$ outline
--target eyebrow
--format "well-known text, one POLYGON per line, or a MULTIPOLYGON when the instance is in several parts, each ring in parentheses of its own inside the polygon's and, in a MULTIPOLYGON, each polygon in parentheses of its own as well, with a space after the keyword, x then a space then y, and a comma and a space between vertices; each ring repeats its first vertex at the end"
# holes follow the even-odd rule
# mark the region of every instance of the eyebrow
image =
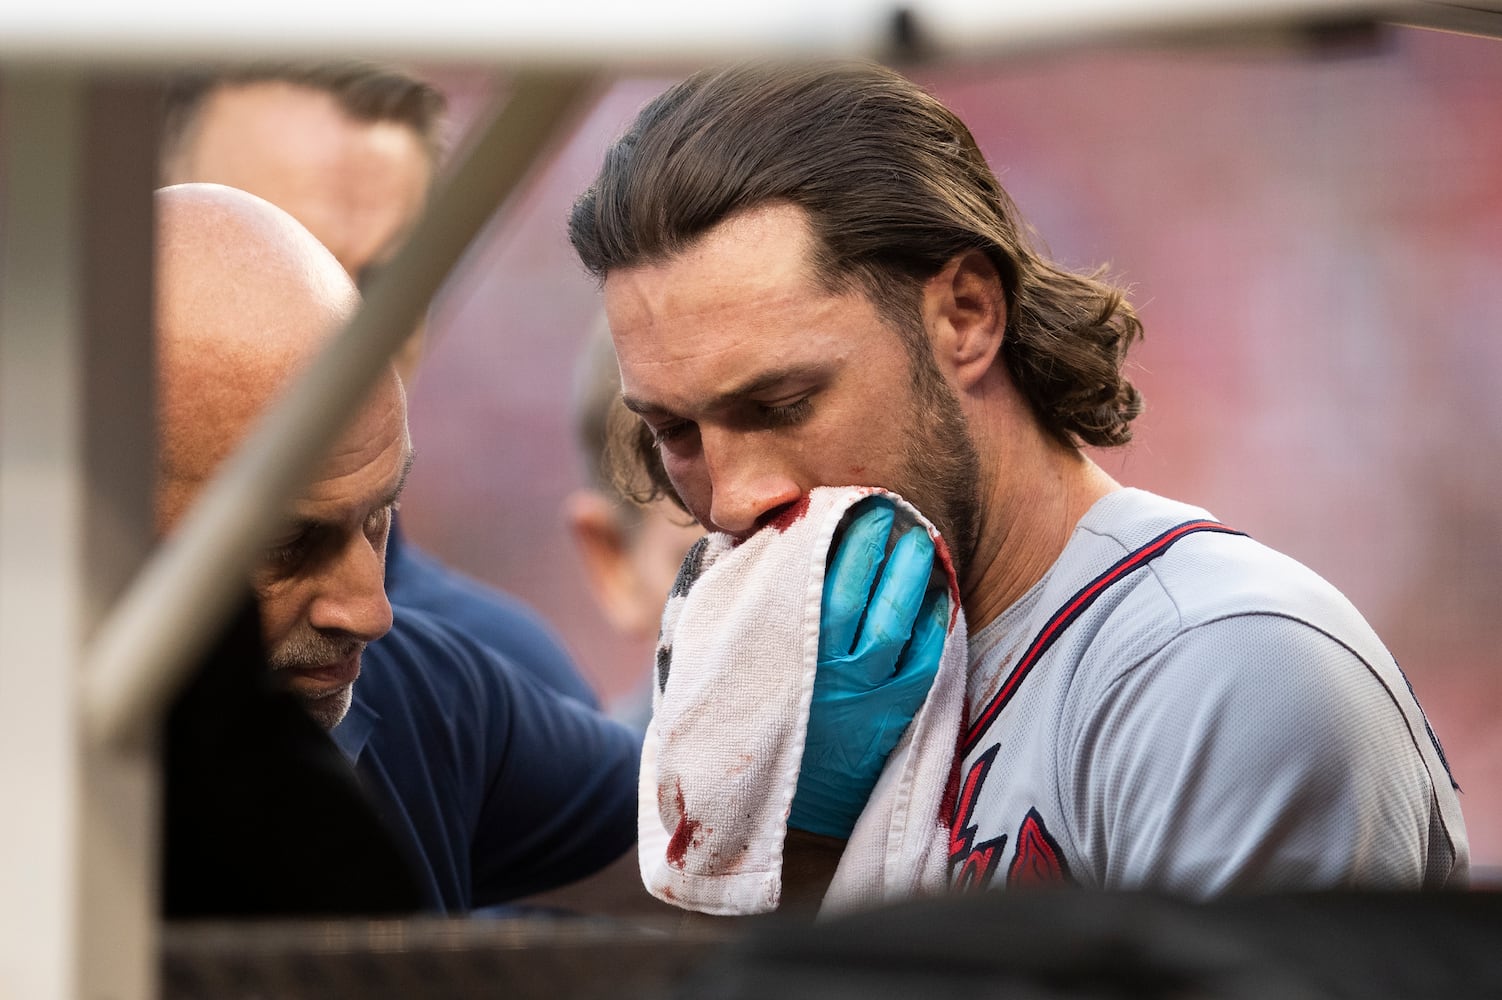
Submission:
MULTIPOLYGON (((721 409, 744 400, 749 397, 776 387, 788 381, 822 375, 828 368, 827 362, 798 362, 761 372, 709 398, 700 409, 710 411, 721 409)), ((628 410, 642 416, 667 412, 664 408, 633 395, 622 392, 622 402, 628 410)))
POLYGON ((381 502, 378 506, 390 506, 396 503, 405 488, 415 460, 415 448, 409 447, 407 451, 397 483, 381 502))

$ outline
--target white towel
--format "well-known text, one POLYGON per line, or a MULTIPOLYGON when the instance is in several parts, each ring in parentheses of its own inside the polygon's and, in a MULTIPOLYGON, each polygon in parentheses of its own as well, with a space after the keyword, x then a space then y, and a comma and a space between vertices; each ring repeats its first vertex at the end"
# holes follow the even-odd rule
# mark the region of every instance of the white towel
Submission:
POLYGON ((951 561, 932 524, 898 496, 869 487, 817 488, 775 521, 740 544, 724 534, 709 535, 689 551, 667 604, 658 646, 654 710, 644 746, 639 792, 639 851, 643 882, 656 897, 695 911, 728 915, 776 910, 781 896, 783 844, 804 746, 817 660, 820 605, 831 540, 850 506, 875 494, 891 497, 898 512, 893 534, 914 523, 929 530, 950 588, 952 613, 939 668, 927 699, 891 756, 850 837, 820 912, 826 915, 942 888, 947 884, 948 820, 964 697, 967 636, 951 561))

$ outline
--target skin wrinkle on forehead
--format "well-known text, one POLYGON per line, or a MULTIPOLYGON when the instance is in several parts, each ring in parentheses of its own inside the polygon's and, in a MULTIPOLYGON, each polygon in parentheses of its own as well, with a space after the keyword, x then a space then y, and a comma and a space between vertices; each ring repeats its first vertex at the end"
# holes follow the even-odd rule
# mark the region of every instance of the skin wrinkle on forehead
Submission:
POLYGON ((341 436, 339 453, 325 460, 315 474, 317 478, 301 495, 296 502, 314 504, 333 501, 343 497, 348 483, 360 480, 371 465, 385 460, 394 447, 402 458, 389 464, 399 468, 408 464, 412 452, 404 424, 395 424, 396 415, 387 408, 379 414, 367 412, 341 436), (400 426, 400 433, 391 433, 400 426))
POLYGON ((618 358, 623 375, 627 368, 659 369, 674 366, 686 360, 710 359, 739 352, 751 335, 738 333, 733 320, 736 311, 722 306, 709 306, 704 309, 679 311, 665 307, 648 307, 642 305, 622 315, 618 307, 612 305, 611 288, 636 287, 623 284, 629 281, 629 275, 623 275, 612 285, 607 281, 606 299, 607 309, 612 318, 611 328, 616 340, 618 358), (638 358, 633 350, 635 340, 638 336, 655 332, 660 324, 657 317, 671 314, 675 323, 688 319, 699 319, 697 336, 691 343, 686 339, 666 346, 679 349, 664 351, 660 343, 654 345, 658 350, 657 357, 638 358), (699 345, 706 339, 714 345, 709 350, 699 345), (726 319, 716 322, 719 313, 726 313, 726 319))
MULTIPOLYGON (((251 427, 285 390, 295 374, 311 360, 309 349, 300 343, 294 348, 268 337, 266 343, 253 346, 244 342, 226 342, 230 335, 196 328, 192 336, 162 338, 160 392, 160 462, 165 478, 202 483, 236 450, 251 427)), ((343 434, 335 448, 347 446, 343 434)), ((267 328, 259 325, 257 331, 264 334, 267 328)))
POLYGON ((816 320, 841 310, 854 293, 835 295, 814 279, 810 262, 813 239, 805 230, 789 247, 775 242, 777 219, 800 213, 793 205, 768 206, 731 216, 714 227, 714 241, 699 240, 666 261, 609 272, 604 281, 605 303, 623 372, 634 328, 654 329, 658 317, 667 317, 674 323, 700 319, 696 343, 717 338, 731 338, 717 350, 664 354, 657 359, 636 359, 642 367, 654 368, 692 358, 737 352, 750 335, 738 333, 737 317, 751 310, 773 313, 806 313, 810 302, 821 304, 816 320), (656 284, 657 294, 651 295, 641 281, 632 279, 665 267, 696 268, 731 255, 773 262, 759 270, 739 270, 694 288, 656 284))
MULTIPOLYGON (((702 409, 712 400, 761 388, 749 384, 761 381, 763 372, 801 368, 810 377, 826 376, 845 364, 852 350, 840 340, 822 332, 832 324, 821 322, 838 314, 845 304, 837 300, 821 304, 812 317, 803 316, 803 346, 811 348, 803 362, 792 366, 783 358, 767 358, 764 367, 749 372, 741 362, 758 340, 752 332, 740 332, 732 320, 745 309, 740 303, 720 305, 712 309, 664 315, 662 325, 683 325, 684 319, 724 312, 727 322, 701 324, 693 337, 655 338, 652 344, 653 356, 642 358, 633 341, 633 333, 649 333, 660 325, 651 318, 638 324, 623 323, 617 336, 623 394, 632 410, 644 406, 677 412, 670 399, 687 411, 702 409), (672 393, 683 382, 678 373, 684 364, 711 369, 716 384, 690 399, 672 393), (641 383, 661 373, 661 384, 652 387, 663 394, 660 398, 645 391, 641 383)), ((761 301, 786 301, 786 309, 778 312, 807 312, 806 303, 787 296, 774 300, 769 297, 761 301)), ((786 371, 791 381, 803 376, 799 373, 786 371)))
MULTIPOLYGON (((164 513, 171 520, 241 444, 251 426, 275 395, 275 381, 248 380, 240 385, 220 379, 215 389, 182 402, 180 411, 163 417, 162 486, 169 488, 173 499, 164 513)), ((348 483, 358 483, 372 464, 383 461, 393 446, 401 449, 401 464, 409 462, 412 451, 406 426, 401 386, 394 378, 373 388, 373 396, 350 420, 314 473, 315 479, 293 502, 295 506, 317 505, 343 498, 348 483)))
POLYGON ((366 460, 365 449, 355 442, 359 440, 356 432, 365 427, 399 423, 404 427, 404 391, 398 382, 388 379, 373 387, 371 395, 352 418, 335 444, 328 453, 322 466, 327 481, 336 482, 359 470, 366 460))

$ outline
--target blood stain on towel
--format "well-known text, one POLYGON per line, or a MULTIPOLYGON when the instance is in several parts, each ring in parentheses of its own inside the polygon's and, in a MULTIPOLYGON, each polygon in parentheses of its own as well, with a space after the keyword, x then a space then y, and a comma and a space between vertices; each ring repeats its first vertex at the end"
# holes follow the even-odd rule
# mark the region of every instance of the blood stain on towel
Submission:
POLYGON ((811 494, 805 493, 796 501, 792 502, 768 522, 769 526, 775 529, 780 533, 786 532, 791 526, 803 518, 808 512, 811 500, 811 494))
POLYGON ((666 859, 668 863, 681 870, 684 866, 685 855, 701 825, 699 821, 692 820, 687 816, 684 798, 680 781, 676 789, 677 804, 680 818, 674 833, 666 849, 666 859))
POLYGON ((955 626, 960 605, 960 596, 957 575, 947 544, 942 537, 935 532, 931 532, 931 536, 934 542, 935 556, 939 561, 943 568, 951 600, 948 630, 952 632, 955 626))
POLYGON ((738 757, 739 763, 729 768, 726 773, 728 777, 733 777, 743 773, 751 767, 756 761, 755 755, 750 754, 740 754, 738 757))

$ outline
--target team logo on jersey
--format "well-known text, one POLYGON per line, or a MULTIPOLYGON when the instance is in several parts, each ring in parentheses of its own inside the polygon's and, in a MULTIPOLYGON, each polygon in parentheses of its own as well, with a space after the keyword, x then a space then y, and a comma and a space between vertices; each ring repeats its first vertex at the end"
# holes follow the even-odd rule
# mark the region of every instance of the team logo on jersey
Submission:
MULTIPOLYGON (((1006 834, 976 844, 978 825, 974 820, 976 802, 999 753, 1000 745, 996 743, 969 767, 956 800, 949 845, 949 857, 952 886, 961 890, 989 888, 1009 839, 1006 834)), ((1007 871, 1006 884, 1009 888, 1072 883, 1067 862, 1057 841, 1049 832, 1041 815, 1035 807, 1029 809, 1018 830, 1014 857, 1007 871)))
POLYGON ((1000 748, 999 742, 988 750, 972 764, 964 780, 956 801, 954 817, 950 827, 949 858, 952 884, 956 889, 966 890, 987 887, 998 865, 1007 840, 1006 835, 979 843, 973 843, 978 827, 973 821, 975 804, 982 786, 993 765, 1000 748))
POLYGON ((1067 863, 1057 842, 1048 831, 1041 816, 1036 808, 1030 808, 1017 834, 1015 854, 1007 874, 1007 886, 1011 888, 1066 883, 1071 881, 1067 863))

